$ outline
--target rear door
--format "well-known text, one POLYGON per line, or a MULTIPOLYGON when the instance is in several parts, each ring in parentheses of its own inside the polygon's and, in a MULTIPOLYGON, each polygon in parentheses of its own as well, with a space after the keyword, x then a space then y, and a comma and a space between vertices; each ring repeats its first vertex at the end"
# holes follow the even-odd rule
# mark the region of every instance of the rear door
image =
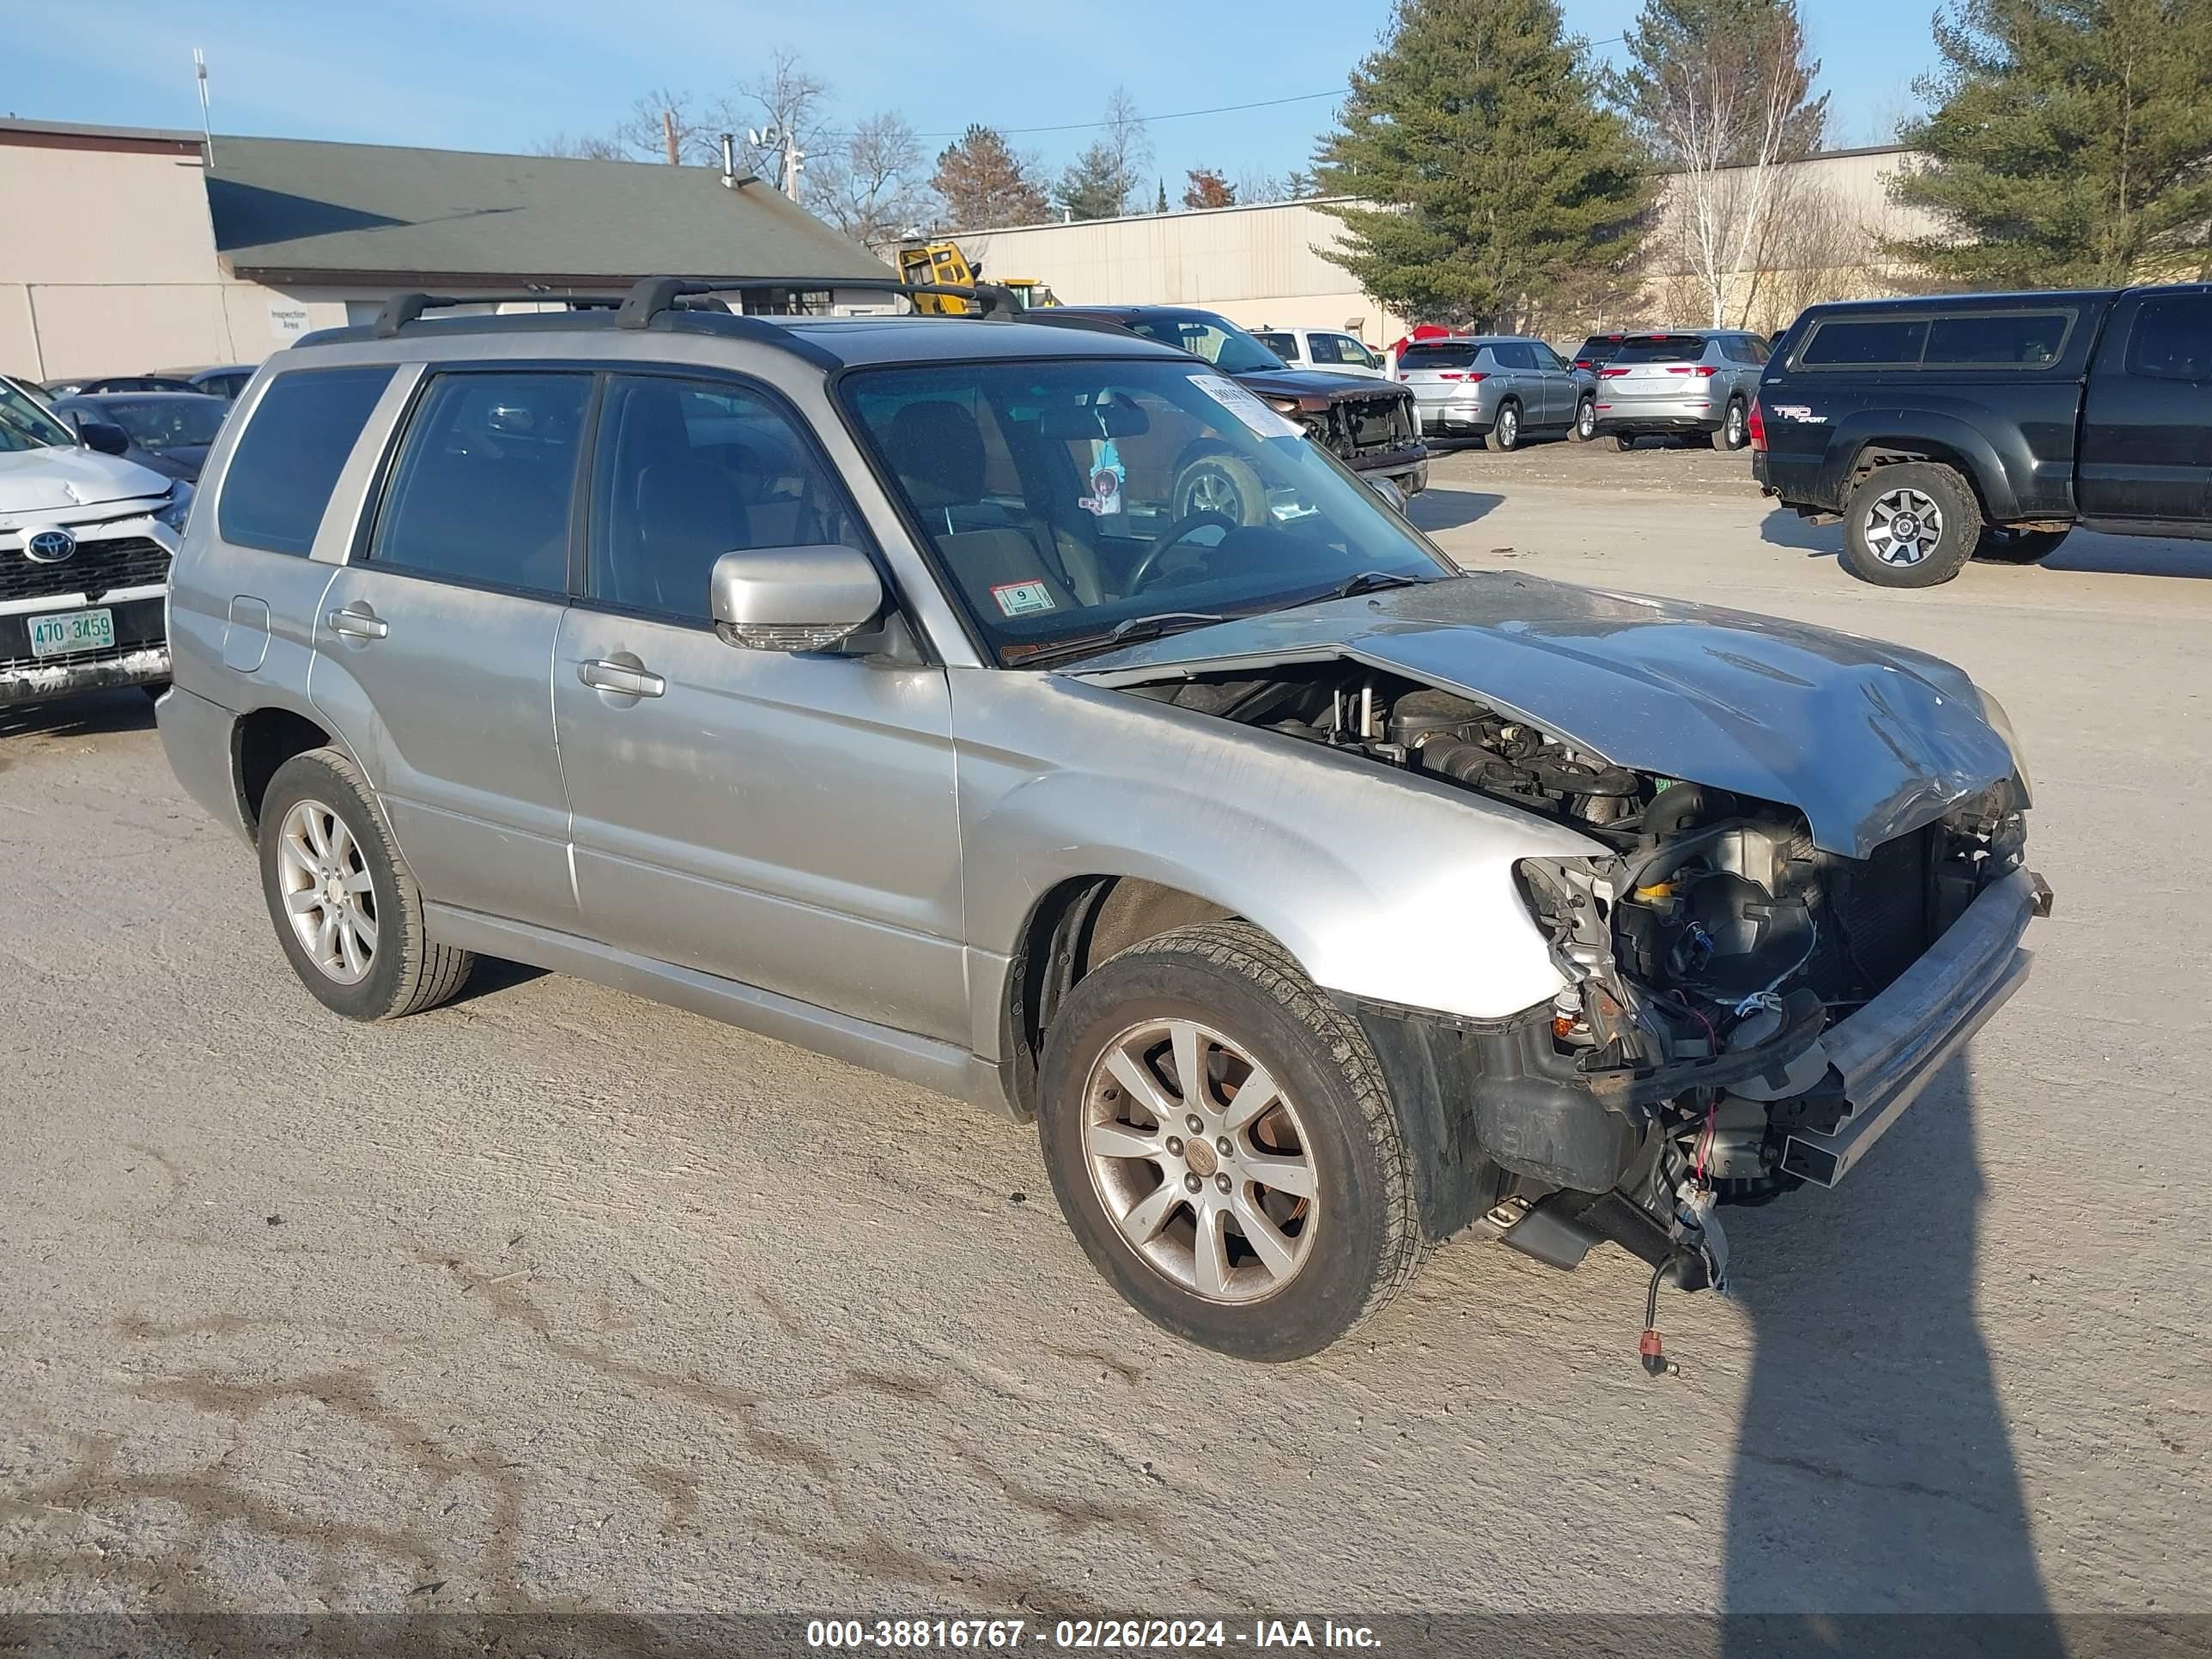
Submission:
POLYGON ((570 570, 571 524, 592 376, 566 369, 440 369, 425 375, 378 507, 365 556, 337 569, 318 609, 309 696, 369 774, 406 861, 428 898, 489 915, 554 927, 574 927, 575 906, 568 858, 568 815, 547 690, 570 570))
POLYGON ((2086 390, 2077 474, 2077 495, 2081 513, 2094 518, 2198 523, 2212 516, 2212 289, 2124 294, 2109 319, 2086 390))

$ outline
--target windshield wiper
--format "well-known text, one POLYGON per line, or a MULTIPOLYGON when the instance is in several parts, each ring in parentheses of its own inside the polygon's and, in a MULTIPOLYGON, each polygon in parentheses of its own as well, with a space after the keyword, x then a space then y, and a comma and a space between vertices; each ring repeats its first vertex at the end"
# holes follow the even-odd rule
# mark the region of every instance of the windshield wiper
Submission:
POLYGON ((1133 641, 1154 639, 1192 629, 1224 622, 1229 618, 1215 612, 1168 611, 1125 619, 1103 633, 1046 643, 1015 656, 1016 647, 1009 647, 1009 665, 1024 665, 1091 653, 1133 641))
POLYGON ((1368 569, 1352 576, 1331 589, 1297 603, 1300 605, 1316 603, 1325 599, 1338 599, 1400 586, 1421 585, 1425 579, 1376 569, 1368 569))

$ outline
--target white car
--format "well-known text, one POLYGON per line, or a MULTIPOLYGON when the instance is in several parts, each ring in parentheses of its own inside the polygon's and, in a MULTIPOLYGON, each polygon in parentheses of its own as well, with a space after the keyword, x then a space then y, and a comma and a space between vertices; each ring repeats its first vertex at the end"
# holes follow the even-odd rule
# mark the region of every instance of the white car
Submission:
POLYGON ((1261 329, 1254 331, 1255 337, 1291 368, 1384 380, 1392 378, 1386 358, 1345 331, 1304 328, 1261 329))

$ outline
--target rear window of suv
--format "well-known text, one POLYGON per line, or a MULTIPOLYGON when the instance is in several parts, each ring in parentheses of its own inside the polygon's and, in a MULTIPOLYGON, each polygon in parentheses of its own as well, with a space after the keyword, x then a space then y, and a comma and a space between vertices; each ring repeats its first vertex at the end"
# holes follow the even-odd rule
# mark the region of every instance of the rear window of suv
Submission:
POLYGON ((393 375, 391 366, 291 370, 275 378, 264 391, 234 450, 220 486, 218 532, 225 543, 303 556, 310 551, 331 492, 365 424, 393 375))
POLYGON ((1693 362, 1704 357, 1707 344, 1705 337, 1699 336, 1668 336, 1630 339, 1623 343, 1608 366, 1625 367, 1642 363, 1693 362))
POLYGON ((1462 369, 1473 365, 1481 348, 1473 342, 1410 344, 1401 352, 1399 360, 1401 370, 1462 369))
POLYGON ((1817 322, 1797 359, 1799 367, 1968 368, 2045 368, 2059 360, 2075 315, 2070 309, 2032 312, 1827 319, 1817 322))

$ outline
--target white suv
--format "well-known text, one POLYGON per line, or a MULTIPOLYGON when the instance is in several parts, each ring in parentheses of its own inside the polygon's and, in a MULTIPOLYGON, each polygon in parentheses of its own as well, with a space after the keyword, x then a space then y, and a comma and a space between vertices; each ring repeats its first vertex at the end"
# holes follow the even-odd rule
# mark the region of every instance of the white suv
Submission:
POLYGON ((1290 367, 1384 380, 1391 378, 1386 358, 1350 334, 1340 331, 1301 328, 1263 329, 1254 331, 1255 337, 1290 367))

